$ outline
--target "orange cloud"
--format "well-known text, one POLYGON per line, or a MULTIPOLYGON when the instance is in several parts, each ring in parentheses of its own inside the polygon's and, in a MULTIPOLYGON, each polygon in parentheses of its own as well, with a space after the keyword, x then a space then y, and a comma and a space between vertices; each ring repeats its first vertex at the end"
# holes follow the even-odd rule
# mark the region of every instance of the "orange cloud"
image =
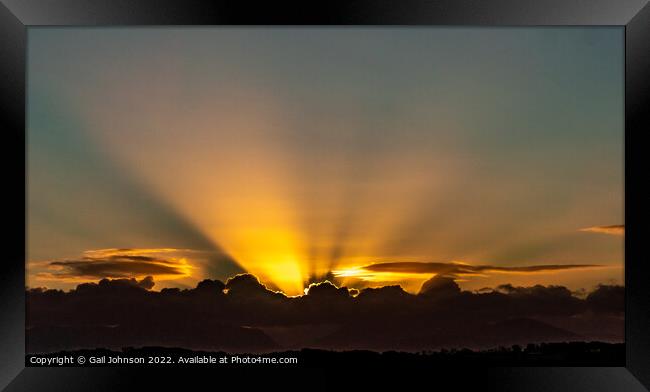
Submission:
POLYGON ((608 226, 597 226, 580 229, 580 231, 589 232, 601 233, 613 235, 625 235, 625 225, 610 225, 608 226))
POLYGON ((377 263, 351 269, 334 271, 334 276, 358 276, 371 275, 375 273, 422 274, 468 275, 480 275, 486 273, 528 273, 543 272, 600 267, 599 265, 585 264, 553 265, 538 265, 518 267, 503 267, 487 265, 472 265, 464 263, 456 262, 441 263, 437 262, 391 262, 389 263, 377 263))
POLYGON ((182 254, 197 251, 170 248, 148 249, 125 249, 113 248, 107 249, 91 250, 84 252, 82 257, 75 259, 52 260, 36 263, 37 271, 36 275, 43 280, 77 281, 86 279, 119 278, 141 278, 145 276, 154 276, 158 279, 178 279, 190 276, 190 272, 194 268, 182 254), (161 257, 161 253, 167 256, 161 257))
POLYGON ((475 265, 459 262, 389 262, 387 263, 375 263, 363 266, 333 271, 334 276, 349 285, 364 284, 389 284, 386 282, 393 282, 401 285, 411 291, 415 291, 422 281, 431 275, 451 277, 458 282, 464 282, 473 277, 487 278, 494 274, 510 274, 527 275, 590 269, 595 268, 604 268, 605 266, 590 264, 571 264, 565 265, 557 264, 537 265, 517 267, 506 267, 490 265, 475 265))

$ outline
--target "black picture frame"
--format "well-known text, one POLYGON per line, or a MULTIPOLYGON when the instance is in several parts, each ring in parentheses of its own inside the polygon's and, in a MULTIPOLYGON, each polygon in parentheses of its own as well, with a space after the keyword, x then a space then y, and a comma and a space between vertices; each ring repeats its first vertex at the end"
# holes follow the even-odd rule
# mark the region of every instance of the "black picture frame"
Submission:
MULTIPOLYGON (((3 178, 5 202, 5 252, 0 280, 0 316, 2 321, 0 333, 0 386, 10 391, 73 390, 103 389, 116 390, 149 386, 154 370, 159 381, 168 382, 177 370, 109 368, 47 368, 25 367, 25 217, 30 212, 25 209, 25 129, 27 29, 32 26, 197 25, 434 25, 533 26, 604 25, 625 27, 625 216, 626 366, 617 368, 534 367, 473 369, 469 378, 457 369, 427 369, 427 378, 452 381, 457 387, 481 385, 481 389, 541 391, 561 390, 574 391, 641 391, 650 386, 650 287, 646 285, 645 262, 642 251, 647 198, 643 191, 646 133, 650 128, 650 8, 645 0, 450 0, 442 1, 412 0, 396 2, 384 1, 314 1, 283 5, 269 2, 254 4, 226 1, 130 0, 0 0, 0 98, 3 157, 3 178)), ((213 378, 216 371, 223 377, 233 373, 232 369, 207 369, 213 378)))

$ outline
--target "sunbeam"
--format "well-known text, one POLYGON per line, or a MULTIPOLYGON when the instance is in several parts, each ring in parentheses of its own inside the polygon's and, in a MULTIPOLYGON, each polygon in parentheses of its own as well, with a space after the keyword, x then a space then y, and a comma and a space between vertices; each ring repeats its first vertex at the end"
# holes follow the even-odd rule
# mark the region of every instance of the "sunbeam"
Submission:
MULTIPOLYGON (((429 277, 414 273, 369 274, 365 266, 391 262, 424 262, 432 260, 471 260, 474 265, 494 264, 493 268, 532 265, 621 265, 623 257, 621 236, 588 235, 575 229, 621 234, 620 226, 594 228, 594 224, 619 223, 623 217, 622 166, 622 64, 611 55, 620 43, 609 34, 594 30, 598 44, 577 29, 529 29, 523 38, 501 29, 307 29, 206 29, 125 30, 105 28, 76 33, 74 29, 30 31, 29 74, 29 261, 54 262, 69 275, 91 268, 77 259, 88 250, 114 248, 153 249, 173 248, 206 251, 206 256, 186 259, 196 270, 169 270, 163 284, 174 284, 174 277, 221 279, 246 271, 258 276, 265 284, 291 295, 303 294, 306 284, 330 275, 362 286, 375 281, 419 284, 429 277), (508 52, 508 56, 494 56, 495 50, 508 52)), ((621 281, 620 270, 606 269, 595 271, 569 270, 533 279, 568 279, 577 286, 597 278, 621 281)), ((478 276, 460 284, 470 288, 489 278, 478 276)), ((111 274, 130 270, 122 265, 106 264, 111 274)), ((164 271, 147 263, 140 271, 164 271)))

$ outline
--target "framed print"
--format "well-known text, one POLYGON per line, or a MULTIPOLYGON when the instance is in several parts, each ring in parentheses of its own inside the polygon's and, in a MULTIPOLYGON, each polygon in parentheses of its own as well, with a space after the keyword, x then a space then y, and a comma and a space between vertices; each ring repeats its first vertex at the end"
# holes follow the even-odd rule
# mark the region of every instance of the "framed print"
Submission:
POLYGON ((397 376, 406 370, 468 389, 534 390, 644 391, 650 384, 650 302, 642 253, 645 207, 642 166, 647 128, 650 10, 644 1, 489 1, 409 1, 398 4, 367 2, 246 6, 230 2, 120 1, 2 1, 2 94, 8 248, 1 283, 3 310, 1 381, 8 391, 154 388, 141 375, 164 383, 204 377, 224 379, 264 369, 299 376, 317 369, 335 380, 342 371, 360 375, 369 368, 397 376))

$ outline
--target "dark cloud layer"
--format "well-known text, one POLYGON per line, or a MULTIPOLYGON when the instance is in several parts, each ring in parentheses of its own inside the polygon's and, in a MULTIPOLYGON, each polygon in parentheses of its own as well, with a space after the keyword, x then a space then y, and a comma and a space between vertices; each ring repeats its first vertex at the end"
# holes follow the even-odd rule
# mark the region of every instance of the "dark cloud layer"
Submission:
POLYGON ((308 347, 334 349, 417 350, 450 347, 482 348, 519 343, 576 340, 623 340, 623 286, 600 286, 583 297, 576 297, 567 288, 560 286, 517 287, 505 285, 478 293, 462 291, 451 277, 437 276, 424 283, 418 295, 408 293, 398 286, 367 288, 359 291, 337 286, 327 281, 311 284, 304 296, 290 297, 269 289, 251 274, 240 274, 225 281, 204 280, 193 289, 165 289, 153 292, 154 279, 104 279, 97 283, 85 283, 68 292, 38 288, 27 290, 27 330, 28 352, 41 352, 65 349, 154 345, 204 349, 222 349, 232 351, 271 351, 280 349, 308 347))

